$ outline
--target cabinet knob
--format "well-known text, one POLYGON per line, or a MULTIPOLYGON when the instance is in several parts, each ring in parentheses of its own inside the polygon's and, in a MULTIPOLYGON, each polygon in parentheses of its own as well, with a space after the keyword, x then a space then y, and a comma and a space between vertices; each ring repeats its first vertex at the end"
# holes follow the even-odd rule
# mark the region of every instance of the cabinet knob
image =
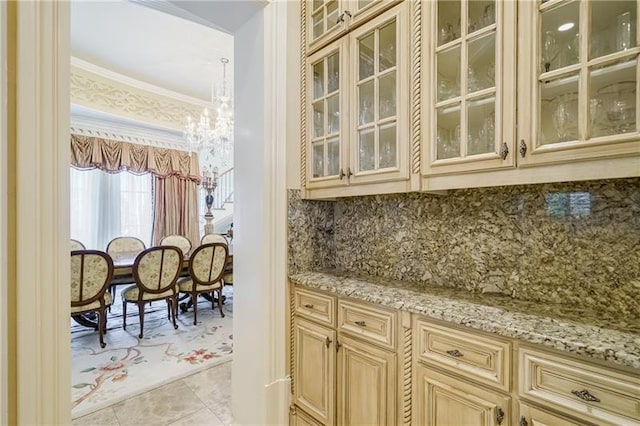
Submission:
POLYGON ((455 349, 446 351, 447 353, 448 354, 454 357, 462 357, 463 355, 459 350, 455 349))
POLYGON ((347 169, 347 175, 346 173, 347 178, 349 178, 354 174, 352 173, 350 168, 347 169))
POLYGON ((339 179, 342 180, 345 176, 345 174, 342 168, 341 168, 339 172, 339 179))
POLYGON ((325 344, 326 347, 328 348, 332 342, 332 340, 328 337, 326 337, 325 344))
POLYGON ((347 10, 346 10, 342 12, 337 19, 336 23, 338 24, 342 22, 345 22, 345 15, 349 17, 350 19, 352 16, 352 14, 347 10))
POLYGON ((337 341, 336 344, 336 351, 337 353, 342 345, 343 344, 341 344, 337 341))
POLYGON ((525 417, 523 416, 522 416, 519 422, 519 426, 528 426, 528 423, 525 417))
POLYGON ((305 304, 304 307, 310 309, 311 309, 315 306, 312 304, 305 304))
POLYGON ((507 144, 508 143, 504 142, 501 147, 500 151, 500 155, 503 160, 505 160, 507 157, 509 153, 509 149, 507 144))
POLYGON ((504 419, 505 414, 503 410, 499 407, 498 406, 496 413, 496 420, 498 425, 500 425, 504 419))
POLYGON ((527 146, 524 140, 525 139, 521 139, 519 143, 519 152, 522 158, 523 158, 526 156, 527 150, 527 146))
POLYGON ((570 392, 579 398, 579 399, 590 402, 600 402, 601 400, 593 395, 587 390, 583 390, 579 391, 577 390, 573 390, 570 392))
POLYGON ((365 321, 355 321, 355 324, 361 327, 366 327, 366 325, 365 321))

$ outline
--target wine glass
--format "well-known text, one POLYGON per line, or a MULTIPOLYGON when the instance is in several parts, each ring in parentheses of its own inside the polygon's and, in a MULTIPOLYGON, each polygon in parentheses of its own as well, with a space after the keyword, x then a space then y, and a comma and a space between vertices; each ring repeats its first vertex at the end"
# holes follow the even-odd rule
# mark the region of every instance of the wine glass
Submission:
POLYGON ((556 97, 554 101, 555 107, 552 113, 552 119, 560 142, 566 141, 572 139, 576 136, 573 130, 576 129, 577 123, 577 93, 564 93, 556 97))
POLYGON ((626 133, 635 129, 636 101, 636 82, 632 81, 624 81, 605 86, 598 91, 598 95, 603 101, 607 119, 610 125, 610 131, 613 133, 626 133))
POLYGON ((547 72, 551 70, 552 63, 556 58, 558 54, 558 49, 556 39, 554 33, 551 31, 546 31, 543 36, 542 43, 542 49, 541 53, 543 66, 543 72, 547 72))

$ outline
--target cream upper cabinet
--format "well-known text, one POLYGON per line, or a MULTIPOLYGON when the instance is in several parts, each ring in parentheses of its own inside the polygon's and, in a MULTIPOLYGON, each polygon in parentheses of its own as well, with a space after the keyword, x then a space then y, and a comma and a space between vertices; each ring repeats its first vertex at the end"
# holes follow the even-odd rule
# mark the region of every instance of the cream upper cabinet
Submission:
POLYGON ((422 135, 423 174, 443 174, 502 168, 515 166, 515 138, 516 2, 487 0, 440 0, 424 3, 423 24, 423 53, 425 68, 423 79, 425 89, 424 100, 424 124, 422 135))
POLYGON ((640 49, 638 42, 638 1, 601 1, 551 0, 547 1, 519 1, 519 23, 521 36, 519 40, 519 145, 518 164, 523 166, 551 163, 569 163, 580 160, 640 154, 640 123, 638 119, 638 56, 640 49))
POLYGON ((311 53, 344 34, 351 28, 356 27, 398 1, 396 0, 305 0, 306 11, 305 18, 307 41, 307 52, 311 53))
MULTIPOLYGON (((306 61, 305 121, 306 125, 304 169, 305 183, 311 197, 331 197, 382 192, 401 192, 409 190, 410 108, 409 83, 409 43, 411 27, 408 16, 411 2, 403 2, 367 21, 339 39, 310 55, 306 61), (363 189, 360 184, 379 184, 376 188, 363 189)), ((388 6, 394 2, 357 2, 363 10, 375 11, 382 5, 388 6)))

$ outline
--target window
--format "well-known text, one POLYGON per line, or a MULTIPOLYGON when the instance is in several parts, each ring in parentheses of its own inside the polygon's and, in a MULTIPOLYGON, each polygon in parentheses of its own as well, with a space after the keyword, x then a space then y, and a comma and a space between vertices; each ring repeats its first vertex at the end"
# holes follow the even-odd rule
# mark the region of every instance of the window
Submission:
POLYGON ((153 202, 152 185, 153 179, 151 174, 136 175, 126 172, 111 174, 96 169, 92 170, 78 170, 71 167, 70 174, 70 198, 71 238, 79 240, 89 249, 105 250, 109 241, 118 236, 132 236, 140 238, 147 246, 151 245, 153 222, 153 202))

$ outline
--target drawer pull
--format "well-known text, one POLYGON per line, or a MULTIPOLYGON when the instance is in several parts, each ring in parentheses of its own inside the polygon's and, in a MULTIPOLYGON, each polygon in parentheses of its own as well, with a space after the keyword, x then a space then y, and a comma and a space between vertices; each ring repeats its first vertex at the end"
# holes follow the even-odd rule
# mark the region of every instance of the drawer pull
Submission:
POLYGON ((528 426, 528 423, 525 417, 523 416, 522 416, 519 422, 519 426, 528 426))
POLYGON ((496 420, 498 425, 500 425, 504 419, 505 414, 503 410, 499 407, 498 408, 496 414, 496 420))
POLYGON ((366 327, 366 325, 365 321, 355 321, 355 324, 361 327, 366 327))
POLYGON ((326 348, 328 348, 332 342, 332 340, 328 337, 326 337, 325 344, 326 348))
POLYGON ((454 357, 462 357, 463 355, 459 350, 455 349, 446 351, 447 353, 448 354, 454 357))
POLYGON ((337 341, 336 344, 336 351, 337 353, 342 345, 343 344, 341 344, 337 341))
POLYGON ((310 309, 311 309, 315 306, 312 304, 305 304, 304 307, 310 309))
POLYGON ((578 397, 579 399, 590 402, 600 402, 600 399, 590 394, 588 390, 583 390, 579 391, 575 390, 572 390, 571 393, 578 397))

